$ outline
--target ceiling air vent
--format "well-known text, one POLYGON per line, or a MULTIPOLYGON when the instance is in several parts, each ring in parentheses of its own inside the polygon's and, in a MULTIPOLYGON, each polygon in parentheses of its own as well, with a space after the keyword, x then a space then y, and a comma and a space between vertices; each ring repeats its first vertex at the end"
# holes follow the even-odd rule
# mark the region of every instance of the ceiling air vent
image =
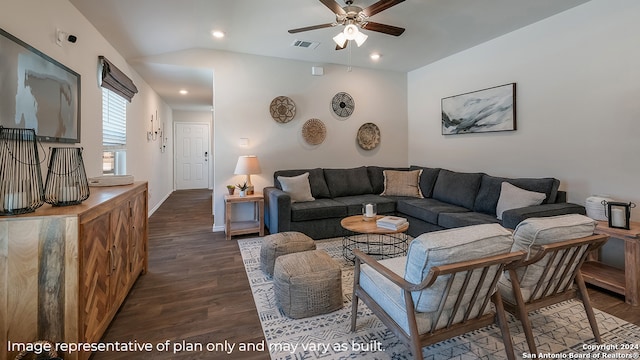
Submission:
POLYGON ((317 48, 320 43, 319 42, 315 42, 299 40, 295 40, 290 46, 304 48, 313 49, 317 48))

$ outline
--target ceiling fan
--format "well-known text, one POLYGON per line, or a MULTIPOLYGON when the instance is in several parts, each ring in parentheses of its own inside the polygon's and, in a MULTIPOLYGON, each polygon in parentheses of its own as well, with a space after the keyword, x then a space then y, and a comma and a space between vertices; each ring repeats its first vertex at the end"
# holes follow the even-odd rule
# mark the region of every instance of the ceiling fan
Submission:
POLYGON ((399 36, 406 30, 403 28, 369 21, 370 17, 402 2, 406 0, 381 0, 363 9, 363 8, 353 5, 353 0, 345 0, 346 6, 342 7, 334 0, 318 0, 335 13, 336 18, 335 22, 316 25, 288 30, 291 34, 341 25, 345 26, 345 30, 333 38, 337 45, 336 50, 344 49, 347 45, 349 40, 355 40, 358 46, 362 45, 368 37, 357 29, 359 28, 379 32, 395 36, 399 36))

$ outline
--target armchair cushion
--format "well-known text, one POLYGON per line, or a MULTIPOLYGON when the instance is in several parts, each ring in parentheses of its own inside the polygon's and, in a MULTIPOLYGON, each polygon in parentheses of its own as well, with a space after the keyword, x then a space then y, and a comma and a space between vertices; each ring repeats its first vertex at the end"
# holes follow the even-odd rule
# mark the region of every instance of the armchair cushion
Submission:
MULTIPOLYGON (((432 267, 491 256, 510 252, 513 242, 510 232, 498 224, 485 224, 428 233, 421 235, 412 241, 408 251, 404 279, 412 283, 419 284, 427 277, 432 267)), ((447 276, 440 276, 433 285, 426 289, 418 292, 413 292, 412 296, 416 311, 421 312, 431 312, 437 310, 438 303, 446 285, 447 276)), ((454 302, 457 295, 456 289, 460 289, 462 281, 455 281, 449 297, 454 302)), ((454 306, 448 302, 448 306, 454 306)))
MULTIPOLYGON (((529 253, 529 257, 536 254, 537 250, 543 245, 550 244, 566 240, 574 239, 593 235, 596 223, 593 219, 577 214, 571 214, 541 218, 530 218, 523 221, 517 226, 513 235, 514 241, 511 251, 518 251, 523 250, 529 253)), ((549 264, 549 259, 546 257, 525 267, 520 267, 516 270, 524 301, 528 300, 547 266, 552 266, 550 273, 561 271, 564 264, 549 264)), ((504 289, 511 289, 511 284, 508 272, 499 280, 499 288, 504 289)), ((507 300, 513 300, 512 291, 500 291, 507 300)))
MULTIPOLYGON (((366 291, 372 298, 405 332, 410 333, 409 324, 402 289, 385 277, 367 265, 362 265, 359 282, 362 289, 366 291)), ((423 334, 429 331, 432 327, 433 322, 437 320, 437 313, 433 312, 417 312, 415 315, 419 334, 423 334)), ((407 256, 381 260, 378 262, 400 276, 404 276, 404 269, 407 256)), ((438 324, 437 328, 441 328, 445 326, 449 319, 451 311, 445 311, 438 324)), ((476 313, 479 306, 476 305, 474 313, 476 313)), ((486 310, 490 310, 489 306, 486 310)))

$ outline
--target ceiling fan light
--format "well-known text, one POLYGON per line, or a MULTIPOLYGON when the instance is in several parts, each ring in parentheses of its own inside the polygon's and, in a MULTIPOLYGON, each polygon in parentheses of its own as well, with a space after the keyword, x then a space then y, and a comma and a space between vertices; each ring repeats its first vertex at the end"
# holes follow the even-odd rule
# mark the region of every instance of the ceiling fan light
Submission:
POLYGON ((338 46, 343 47, 347 39, 346 35, 342 32, 340 32, 334 37, 333 38, 334 41, 338 46))
POLYGON ((357 36, 360 32, 358 30, 357 26, 353 24, 349 24, 347 25, 346 25, 344 30, 343 32, 346 37, 346 39, 351 40, 355 40, 357 36))
POLYGON ((368 37, 369 36, 361 32, 358 32, 355 37, 355 41, 358 47, 360 47, 367 39, 368 37))

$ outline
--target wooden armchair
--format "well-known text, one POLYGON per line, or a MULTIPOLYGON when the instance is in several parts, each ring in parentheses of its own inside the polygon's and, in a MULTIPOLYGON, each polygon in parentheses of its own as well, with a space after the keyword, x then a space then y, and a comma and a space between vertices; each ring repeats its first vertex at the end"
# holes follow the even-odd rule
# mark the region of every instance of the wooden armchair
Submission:
POLYGON ((528 317, 528 313, 537 309, 574 298, 580 299, 585 309, 592 331, 597 342, 602 343, 595 317, 580 269, 590 251, 598 250, 609 238, 605 235, 593 235, 541 246, 537 252, 528 259, 520 263, 514 263, 507 266, 508 276, 500 280, 499 289, 503 299, 505 309, 519 319, 522 323, 530 353, 537 354, 531 323, 528 317), (542 262, 543 266, 537 270, 531 267, 542 262), (525 282, 526 286, 521 286, 521 282, 525 282))
POLYGON ((507 265, 523 260, 526 253, 522 251, 513 253, 509 252, 512 242, 509 232, 495 224, 474 226, 460 229, 425 234, 413 240, 407 256, 378 261, 358 250, 354 250, 355 266, 351 329, 355 332, 359 298, 369 307, 393 333, 409 346, 415 359, 423 359, 421 348, 494 323, 498 324, 502 332, 507 358, 514 359, 514 352, 500 295, 496 290, 498 280, 507 265), (496 310, 495 314, 489 305, 489 300, 493 300, 496 310), (489 254, 485 258, 477 254, 489 254))
POLYGON ((521 263, 508 266, 507 271, 499 281, 498 288, 504 301, 505 309, 516 316, 522 322, 530 353, 537 353, 530 322, 528 316, 529 312, 552 304, 579 297, 583 304, 595 338, 599 342, 601 341, 596 321, 580 269, 589 252, 599 249, 609 238, 605 235, 593 235, 596 224, 594 220, 582 215, 572 214, 542 218, 530 218, 523 221, 514 230, 512 251, 525 250, 529 257, 521 263), (573 285, 577 285, 577 291, 573 285))

